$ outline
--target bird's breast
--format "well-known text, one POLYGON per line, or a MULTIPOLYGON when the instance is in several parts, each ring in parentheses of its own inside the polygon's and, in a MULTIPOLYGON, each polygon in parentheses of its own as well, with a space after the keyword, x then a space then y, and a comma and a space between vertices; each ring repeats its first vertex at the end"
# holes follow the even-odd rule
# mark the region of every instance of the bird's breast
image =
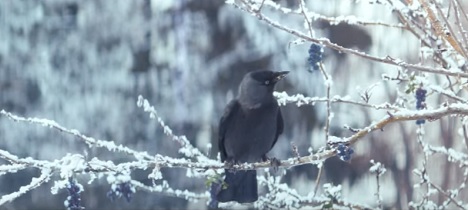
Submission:
POLYGON ((225 146, 228 157, 233 157, 236 161, 243 162, 255 162, 260 160, 262 156, 269 152, 274 142, 277 131, 277 116, 279 109, 276 105, 272 107, 263 107, 256 109, 250 109, 246 110, 240 109, 230 124, 225 137, 225 146))

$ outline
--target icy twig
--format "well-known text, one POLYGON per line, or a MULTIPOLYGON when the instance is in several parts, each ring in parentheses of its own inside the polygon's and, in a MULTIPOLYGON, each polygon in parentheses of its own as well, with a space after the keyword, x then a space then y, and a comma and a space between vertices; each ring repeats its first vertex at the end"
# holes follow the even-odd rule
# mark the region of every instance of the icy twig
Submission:
POLYGON ((309 18, 306 13, 305 3, 304 0, 299 0, 299 8, 304 17, 304 20, 307 25, 308 25, 308 29, 310 37, 313 37, 314 36, 311 23, 309 18))
POLYGON ((284 31, 302 39, 311 42, 324 45, 331 48, 341 52, 351 54, 365 58, 373 61, 380 62, 393 65, 424 72, 447 75, 451 76, 467 78, 468 77, 468 73, 457 71, 453 71, 442 68, 436 68, 430 67, 414 64, 410 64, 405 62, 398 59, 393 58, 389 56, 383 57, 378 57, 370 55, 369 54, 352 49, 343 47, 332 42, 326 38, 314 38, 307 35, 301 32, 287 27, 277 22, 272 20, 260 12, 258 12, 253 9, 243 0, 242 1, 240 1, 245 5, 233 4, 236 8, 249 13, 261 20, 274 27, 284 31))
POLYGON ((453 197, 446 192, 438 186, 431 182, 429 182, 430 186, 431 186, 440 192, 440 193, 444 195, 457 206, 461 209, 466 210, 467 208, 460 203, 455 200, 454 197, 453 197))
POLYGON ((380 194, 380 182, 379 177, 385 173, 386 171, 386 170, 383 165, 379 162, 374 162, 376 161, 372 160, 370 161, 372 165, 369 170, 371 173, 375 173, 375 174, 377 185, 376 193, 377 199, 378 208, 381 209, 383 209, 382 202, 382 198, 380 194))
POLYGON ((198 193, 192 192, 187 190, 183 190, 175 189, 171 188, 165 180, 163 184, 154 186, 148 186, 140 182, 135 180, 131 180, 130 183, 134 186, 148 192, 156 192, 161 193, 168 196, 182 198, 189 201, 195 202, 202 199, 209 199, 210 197, 208 192, 198 193))
MULTIPOLYGON (((423 119, 436 119, 450 115, 461 115, 466 116, 468 108, 466 104, 451 104, 446 107, 442 107, 437 109, 432 110, 402 111, 395 112, 392 116, 386 115, 383 119, 364 128, 358 130, 358 132, 347 138, 344 138, 345 142, 354 143, 367 134, 377 129, 381 129, 388 124, 393 122, 423 119)), ((137 152, 121 145, 113 149, 117 151, 125 151, 126 153, 133 154, 138 157, 146 157, 144 158, 138 158, 137 163, 143 163, 139 161, 147 162, 151 167, 157 165, 160 167, 176 167, 200 169, 212 169, 231 168, 215 160, 203 161, 199 161, 195 162, 188 159, 180 158, 174 158, 165 156, 157 155, 154 157, 149 155, 145 152, 137 152)), ((304 164, 319 163, 325 159, 336 155, 335 150, 327 150, 313 154, 301 157, 294 157, 281 161, 280 167, 291 167, 304 164)), ((7 116, 11 119, 17 121, 28 122, 34 124, 38 124, 50 127, 68 133, 75 134, 79 131, 72 132, 68 129, 61 126, 56 123, 51 123, 47 120, 43 120, 34 118, 25 118, 17 116, 2 110, 0 113, 7 116)), ((236 170, 243 170, 261 168, 267 168, 271 167, 271 163, 267 161, 264 162, 237 164, 231 167, 236 170)), ((108 142, 87 137, 80 134, 77 136, 91 142, 95 145, 99 145, 109 147, 108 142)), ((42 164, 46 164, 43 162, 34 162, 29 165, 42 164)))
POLYGON ((41 170, 41 174, 40 176, 36 178, 32 178, 31 182, 27 185, 23 186, 17 191, 9 194, 3 195, 0 199, 0 206, 8 202, 10 202, 21 196, 29 191, 30 191, 36 188, 49 181, 52 174, 52 171, 48 169, 43 169, 41 170))
MULTIPOLYGON (((330 17, 326 16, 310 11, 304 12, 297 10, 292 10, 289 8, 283 7, 277 3, 270 0, 266 0, 264 4, 276 10, 279 10, 286 14, 290 14, 306 16, 308 18, 312 20, 322 20, 328 22, 332 25, 336 25, 342 23, 350 24, 354 24, 366 26, 382 26, 401 29, 406 28, 400 24, 391 24, 383 22, 362 19, 358 17, 354 16, 344 16, 330 17)), ((305 7, 305 2, 304 5, 305 7)))
MULTIPOLYGON (((277 98, 279 105, 285 105, 288 103, 296 103, 297 106, 308 105, 313 105, 318 102, 328 102, 328 97, 308 97, 301 94, 289 95, 285 92, 279 92, 275 91, 273 95, 277 98)), ((357 101, 350 100, 349 97, 334 96, 330 98, 330 103, 343 103, 356 105, 371 108, 378 110, 390 110, 399 111, 405 109, 390 104, 388 103, 384 103, 379 105, 375 105, 357 101)))
POLYGON ((176 142, 180 143, 181 147, 179 151, 180 152, 186 156, 192 158, 190 157, 195 157, 197 160, 202 161, 209 161, 210 159, 198 149, 194 147, 184 135, 183 136, 179 136, 175 135, 170 127, 166 125, 166 124, 158 115, 156 110, 153 105, 152 107, 150 104, 147 99, 144 98, 140 95, 139 94, 137 103, 138 107, 142 107, 144 111, 150 113, 150 118, 152 119, 156 119, 161 127, 162 127, 165 134, 172 138, 172 140, 176 141, 176 142))
POLYGON ((439 86, 429 86, 429 90, 430 89, 445 96, 460 102, 467 103, 468 103, 468 101, 458 96, 453 92, 450 90, 446 90, 439 86))
POLYGON ((467 58, 467 54, 465 52, 454 38, 452 35, 449 35, 445 33, 446 29, 442 26, 441 22, 436 16, 427 1, 423 0, 418 0, 422 6, 425 10, 433 28, 437 34, 439 36, 443 39, 447 40, 448 43, 461 55, 467 58))
POLYGON ((444 107, 442 107, 432 110, 403 111, 399 111, 386 116, 378 122, 372 124, 367 127, 360 130, 356 133, 350 137, 345 140, 349 141, 352 144, 367 134, 373 131, 378 129, 382 129, 388 124, 393 122, 414 120, 423 119, 437 119, 441 118, 445 116, 454 115, 459 115, 466 116, 468 113, 468 107, 466 104, 457 103, 444 107))
POLYGON ((136 151, 125 146, 121 145, 117 145, 112 141, 98 140, 80 133, 78 130, 66 128, 60 125, 56 122, 52 120, 47 119, 35 118, 26 118, 18 116, 4 110, 0 110, 0 115, 4 115, 10 119, 19 122, 25 122, 33 124, 36 124, 55 129, 65 133, 70 134, 85 142, 89 147, 93 146, 103 148, 105 148, 110 151, 117 151, 132 155, 138 159, 140 158, 153 159, 153 157, 149 155, 145 152, 136 151))

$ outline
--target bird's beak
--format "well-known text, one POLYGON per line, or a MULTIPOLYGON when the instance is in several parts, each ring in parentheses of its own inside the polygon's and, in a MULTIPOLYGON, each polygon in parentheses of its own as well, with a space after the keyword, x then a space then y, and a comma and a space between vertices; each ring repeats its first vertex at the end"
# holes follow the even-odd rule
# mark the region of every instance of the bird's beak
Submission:
POLYGON ((288 71, 281 71, 279 72, 274 72, 274 81, 277 82, 286 76, 288 76, 286 75, 290 72, 288 71))

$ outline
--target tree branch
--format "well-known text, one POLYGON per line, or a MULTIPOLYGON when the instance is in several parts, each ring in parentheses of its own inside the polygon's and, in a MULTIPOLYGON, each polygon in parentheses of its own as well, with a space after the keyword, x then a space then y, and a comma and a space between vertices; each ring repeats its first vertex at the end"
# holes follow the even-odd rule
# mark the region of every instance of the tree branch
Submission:
POLYGON ((355 50, 348 48, 346 48, 331 42, 328 38, 316 38, 310 37, 301 32, 284 26, 277 22, 272 20, 261 13, 256 11, 249 6, 241 6, 235 3, 231 5, 233 5, 238 9, 249 13, 253 15, 259 19, 274 27, 289 33, 304 40, 324 45, 341 52, 356 55, 370 60, 384 63, 424 72, 447 75, 451 76, 460 77, 469 77, 467 73, 456 71, 452 71, 442 68, 435 68, 429 67, 413 64, 409 64, 398 59, 395 59, 389 56, 387 56, 384 58, 373 56, 366 53, 355 50))

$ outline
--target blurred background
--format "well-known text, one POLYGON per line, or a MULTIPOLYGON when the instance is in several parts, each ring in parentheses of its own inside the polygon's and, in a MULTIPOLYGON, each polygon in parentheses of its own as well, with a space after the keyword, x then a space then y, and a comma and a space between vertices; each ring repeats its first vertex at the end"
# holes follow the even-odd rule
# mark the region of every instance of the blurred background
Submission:
MULTIPOLYGON (((162 129, 136 105, 138 94, 148 99, 168 125, 179 135, 186 135, 197 148, 217 158, 217 126, 225 106, 237 93, 238 84, 245 73, 258 69, 291 71, 287 78, 278 84, 277 91, 285 91, 290 95, 299 93, 309 96, 325 96, 324 82, 319 71, 310 72, 307 60, 309 43, 289 44, 297 39, 292 35, 269 26, 252 16, 218 0, 124 0, 120 1, 64 0, 2 0, 0 6, 0 108, 21 116, 46 118, 95 138, 114 141, 137 150, 177 157, 179 145, 163 134, 162 129)), ((422 166, 418 155, 421 151, 416 140, 416 126, 414 121, 388 125, 383 132, 377 131, 368 135, 353 147, 356 151, 351 162, 342 162, 336 156, 327 160, 321 183, 343 184, 343 196, 348 200, 375 206, 376 177, 368 171, 371 159, 382 162, 389 171, 381 178, 384 206, 401 208, 418 195, 412 184, 417 180, 411 169, 422 166)), ((370 103, 378 104, 388 102, 392 104, 400 100, 414 110, 414 93, 398 95, 397 90, 404 92, 404 85, 391 81, 382 81, 382 74, 397 75, 398 68, 325 49, 324 67, 333 77, 332 95, 349 96, 354 100, 361 100, 360 93, 372 86, 370 103)), ((51 160, 62 157, 68 153, 88 153, 90 158, 110 159, 118 162, 133 158, 100 149, 90 148, 75 138, 44 127, 18 123, 0 116, 0 148, 22 157, 51 160)), ((314 37, 328 37, 332 42, 382 57, 389 55, 413 63, 420 63, 420 42, 407 31, 380 26, 366 26, 342 24, 332 25, 324 21, 313 21, 314 37)), ((282 160, 294 156, 290 143, 298 146, 300 155, 306 155, 310 146, 314 151, 326 144, 323 128, 326 118, 325 103, 318 103, 314 106, 298 106, 292 104, 282 107, 286 129, 270 154, 282 160)), ((84 186, 82 205, 90 209, 160 209, 205 208, 205 201, 194 203, 160 194, 137 191, 129 204, 123 199, 112 202, 105 196, 110 187, 104 178, 87 185, 87 176, 79 174, 78 179, 84 186)), ((363 19, 397 24, 398 20, 387 6, 371 4, 366 1, 307 1, 309 10, 328 16, 355 15, 363 19)), ((384 117, 386 112, 345 104, 334 104, 331 134, 341 138, 353 134, 342 125, 361 128, 384 117)), ((3 209, 62 209, 68 192, 64 190, 55 195, 50 194, 51 182, 5 205, 3 209)), ((457 130, 463 126, 457 118, 444 118, 438 121, 427 122, 425 139, 436 146, 453 147, 462 152, 466 151, 457 130)), ((282 180, 303 194, 313 191, 318 170, 316 165, 303 165, 288 169, 282 180)), ((445 157, 441 156, 433 162, 437 169, 430 169, 431 178, 445 189, 455 188, 463 179, 457 164, 448 162, 445 157)), ((204 179, 187 178, 184 169, 163 169, 163 177, 168 180, 171 187, 201 193, 206 190, 204 179)), ((38 170, 30 169, 0 176, 0 196, 15 191, 40 174, 38 170)), ((307 33, 301 15, 286 14, 266 8, 263 13, 287 26, 307 33)), ((135 171, 132 178, 150 184, 147 176, 150 171, 135 171)), ((427 103, 434 107, 448 99, 431 94, 427 103)), ((298 1, 275 1, 294 10, 299 7, 298 1)), ((436 84, 442 84, 446 80, 436 76, 429 79, 436 84)), ((442 201, 444 197, 437 194, 433 199, 442 201)), ((466 200, 466 189, 462 198, 466 200)))

